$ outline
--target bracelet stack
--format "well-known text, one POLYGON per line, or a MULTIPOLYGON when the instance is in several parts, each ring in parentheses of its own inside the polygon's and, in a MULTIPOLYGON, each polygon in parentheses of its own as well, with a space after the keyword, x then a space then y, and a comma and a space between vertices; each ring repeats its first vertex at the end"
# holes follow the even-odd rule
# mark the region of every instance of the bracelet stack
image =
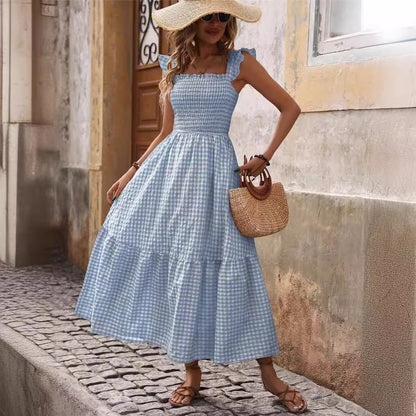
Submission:
POLYGON ((258 157, 262 159, 267 162, 266 166, 269 166, 270 164, 269 160, 265 157, 264 156, 263 154, 255 154, 254 157, 258 157))

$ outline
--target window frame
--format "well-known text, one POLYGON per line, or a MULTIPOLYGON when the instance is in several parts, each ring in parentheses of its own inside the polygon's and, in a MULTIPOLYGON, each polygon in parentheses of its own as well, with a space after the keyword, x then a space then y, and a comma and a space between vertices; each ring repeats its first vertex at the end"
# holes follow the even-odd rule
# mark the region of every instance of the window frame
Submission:
POLYGON ((383 31, 359 32, 328 38, 331 3, 334 0, 318 0, 316 12, 320 14, 319 24, 317 32, 318 37, 315 39, 316 45, 316 49, 317 54, 322 55, 329 53, 340 52, 352 49, 370 47, 386 44, 416 40, 416 26, 401 27, 400 33, 389 34, 383 31))
POLYGON ((316 28, 315 21, 317 0, 304 1, 294 0, 287 0, 285 36, 284 87, 300 105, 303 113, 321 111, 408 108, 416 107, 416 81, 413 70, 416 66, 416 41, 403 42, 351 50, 318 56, 314 56, 313 45, 316 28))

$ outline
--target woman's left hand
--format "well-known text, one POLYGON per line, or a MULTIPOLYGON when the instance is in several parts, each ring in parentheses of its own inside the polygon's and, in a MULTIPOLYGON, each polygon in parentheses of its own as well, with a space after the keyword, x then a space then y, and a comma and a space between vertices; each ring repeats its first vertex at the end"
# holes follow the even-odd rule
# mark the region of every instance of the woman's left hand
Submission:
POLYGON ((267 165, 267 162, 262 159, 258 157, 252 157, 247 163, 240 166, 234 171, 240 170, 240 172, 244 169, 248 169, 248 175, 256 177, 257 176, 262 172, 267 165))

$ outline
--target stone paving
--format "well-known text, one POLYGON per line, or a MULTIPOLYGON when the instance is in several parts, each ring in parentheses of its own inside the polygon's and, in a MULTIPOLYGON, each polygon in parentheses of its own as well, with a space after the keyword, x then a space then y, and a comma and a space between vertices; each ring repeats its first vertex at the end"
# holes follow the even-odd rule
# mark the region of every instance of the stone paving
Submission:
MULTIPOLYGON (((92 394, 107 404, 108 408, 117 414, 133 416, 140 415, 150 416, 167 415, 219 416, 248 415, 291 415, 275 396, 263 389, 258 365, 255 360, 226 365, 216 364, 208 360, 200 360, 202 375, 200 398, 194 399, 191 406, 174 408, 168 402, 171 393, 184 379, 184 366, 170 360, 163 349, 144 343, 123 342, 112 338, 92 333, 88 321, 75 316, 73 312, 82 284, 84 271, 64 261, 45 265, 14 268, 0 262, 0 321, 27 338, 49 354, 58 362, 63 371, 71 374, 92 394)), ((275 365, 278 376, 301 392, 308 401, 308 411, 303 415, 342 416, 346 415, 375 416, 369 412, 329 390, 316 384, 306 377, 293 373, 275 365)))

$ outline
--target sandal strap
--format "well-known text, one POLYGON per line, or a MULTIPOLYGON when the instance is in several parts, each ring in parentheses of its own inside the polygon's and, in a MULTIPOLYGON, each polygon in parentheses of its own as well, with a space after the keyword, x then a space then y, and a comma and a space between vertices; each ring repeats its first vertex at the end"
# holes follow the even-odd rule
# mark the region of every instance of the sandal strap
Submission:
POLYGON ((296 396, 296 395, 300 395, 303 402, 305 402, 305 401, 302 395, 297 390, 292 387, 291 387, 288 385, 287 384, 285 390, 281 392, 277 392, 277 394, 281 401, 292 402, 295 406, 296 404, 294 400, 296 396), (292 399, 286 398, 286 395, 291 394, 289 393, 294 393, 292 399), (279 397, 282 395, 283 395, 283 397, 279 397))
POLYGON ((200 389, 200 387, 186 386, 181 385, 175 389, 175 392, 177 392, 183 396, 188 396, 190 395, 185 395, 183 394, 179 391, 177 390, 186 390, 190 391, 192 396, 195 396, 196 394, 200 389))
POLYGON ((181 389, 185 389, 191 391, 194 395, 198 389, 191 386, 179 386, 176 390, 176 391, 181 389))
MULTIPOLYGON (((199 390, 199 386, 198 388, 190 386, 185 386, 181 385, 175 389, 174 393, 180 394, 179 395, 183 398, 190 397, 190 402, 194 398, 196 394, 199 390), (184 394, 186 390, 190 392, 190 394, 184 394)), ((178 402, 174 404, 175 406, 179 405, 181 406, 185 406, 188 404, 184 404, 180 402, 178 402)), ((175 401, 175 402, 177 401, 171 398, 170 400, 175 401)))

